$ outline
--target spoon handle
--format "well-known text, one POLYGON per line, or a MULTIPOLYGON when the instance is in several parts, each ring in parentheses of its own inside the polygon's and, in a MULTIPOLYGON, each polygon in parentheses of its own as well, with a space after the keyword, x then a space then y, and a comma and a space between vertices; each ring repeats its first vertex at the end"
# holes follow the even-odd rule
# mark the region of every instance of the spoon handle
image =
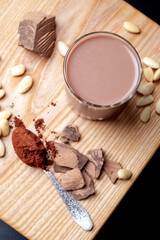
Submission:
POLYGON ((44 171, 51 181, 53 185, 54 185, 62 199, 71 215, 75 222, 85 230, 88 231, 92 229, 93 228, 93 224, 91 219, 90 219, 89 215, 85 209, 68 193, 56 179, 52 174, 50 171, 45 171, 44 169, 44 171))

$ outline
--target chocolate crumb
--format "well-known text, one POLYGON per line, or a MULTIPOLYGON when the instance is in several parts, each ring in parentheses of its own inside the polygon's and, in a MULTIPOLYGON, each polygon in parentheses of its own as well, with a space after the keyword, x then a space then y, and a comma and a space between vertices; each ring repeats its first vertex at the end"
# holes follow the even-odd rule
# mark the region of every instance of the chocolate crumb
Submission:
POLYGON ((61 138, 60 140, 64 143, 68 143, 70 141, 76 142, 80 140, 81 135, 80 135, 78 127, 75 125, 69 125, 67 126, 66 126, 63 130, 61 134, 61 138))
POLYGON ((40 138, 44 137, 43 136, 41 132, 41 131, 45 129, 46 125, 44 123, 44 119, 40 118, 42 119, 36 119, 38 120, 34 121, 34 125, 37 133, 40 138))
POLYGON ((38 134, 39 138, 43 138, 43 136, 40 132, 40 134, 38 134))
POLYGON ((10 106, 10 108, 14 108, 15 104, 14 106, 14 103, 11 103, 10 106))
POLYGON ((37 131, 42 130, 44 130, 46 126, 44 123, 44 119, 42 117, 41 119, 37 119, 34 124, 35 124, 35 128, 37 131))
POLYGON ((51 103, 52 106, 56 106, 56 103, 52 102, 51 103))
MULTIPOLYGON (((19 118, 15 116, 14 119, 15 128, 16 127, 24 127, 25 129, 25 126, 22 120, 19 118)), ((19 115, 18 115, 19 117, 21 116, 19 115)))

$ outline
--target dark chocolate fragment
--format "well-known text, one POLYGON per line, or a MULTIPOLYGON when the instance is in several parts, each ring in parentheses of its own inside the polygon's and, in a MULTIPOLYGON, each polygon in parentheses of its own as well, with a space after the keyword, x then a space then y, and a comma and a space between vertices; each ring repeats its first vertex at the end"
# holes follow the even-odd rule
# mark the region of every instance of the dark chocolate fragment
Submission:
POLYGON ((55 158, 54 161, 57 165, 69 168, 77 168, 82 169, 85 164, 87 163, 88 159, 85 155, 82 154, 77 150, 65 144, 60 143, 56 142, 54 142, 54 147, 55 145, 56 151, 57 153, 55 158))
POLYGON ((106 161, 105 159, 104 167, 104 171, 105 171, 112 182, 113 183, 115 183, 117 181, 118 177, 118 170, 122 168, 121 164, 117 162, 113 161, 107 159, 106 161))
POLYGON ((69 125, 65 127, 63 131, 62 130, 61 138, 60 140, 64 143, 68 143, 70 141, 76 142, 80 140, 81 135, 80 134, 77 126, 75 125, 69 125))
POLYGON ((81 172, 78 168, 76 168, 71 170, 70 170, 65 173, 60 180, 61 185, 62 185, 65 190, 76 190, 82 188, 85 184, 85 180, 84 182, 83 176, 81 172))
POLYGON ((56 17, 47 15, 41 12, 28 12, 23 18, 19 25, 18 33, 20 34, 19 42, 18 45, 23 47, 31 51, 37 52, 41 56, 46 57, 50 57, 53 51, 55 43, 56 38, 56 34, 55 30, 56 26, 55 22, 55 18, 56 17))
POLYGON ((85 170, 94 178, 99 178, 103 164, 104 164, 104 160, 103 153, 102 149, 92 149, 94 150, 89 150, 87 154, 87 156, 89 160, 85 167, 85 170))
POLYGON ((89 175, 84 169, 82 172, 82 174, 85 182, 85 186, 82 189, 71 191, 70 192, 73 197, 77 200, 80 200, 88 198, 89 196, 95 193, 94 183, 92 179, 89 175))

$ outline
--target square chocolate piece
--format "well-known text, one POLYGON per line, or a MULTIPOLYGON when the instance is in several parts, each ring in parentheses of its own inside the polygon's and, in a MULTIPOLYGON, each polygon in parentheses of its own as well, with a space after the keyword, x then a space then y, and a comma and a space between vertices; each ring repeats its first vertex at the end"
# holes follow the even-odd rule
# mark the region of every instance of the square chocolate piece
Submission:
POLYGON ((50 57, 53 51, 55 43, 56 38, 56 34, 55 30, 56 26, 55 21, 55 16, 51 16, 44 14, 46 13, 38 12, 28 12, 23 18, 19 25, 18 33, 20 34, 19 42, 18 45, 24 47, 24 48, 37 53, 41 56, 46 57, 50 57))

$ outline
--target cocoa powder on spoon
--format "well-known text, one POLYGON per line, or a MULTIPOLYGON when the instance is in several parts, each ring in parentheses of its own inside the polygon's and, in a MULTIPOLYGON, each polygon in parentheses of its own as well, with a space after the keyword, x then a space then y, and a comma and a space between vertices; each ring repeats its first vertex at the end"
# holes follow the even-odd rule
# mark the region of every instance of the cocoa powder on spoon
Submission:
POLYGON ((52 161, 48 161, 46 157, 47 151, 41 139, 32 132, 27 129, 21 119, 20 119, 16 117, 14 118, 15 126, 16 127, 14 130, 12 136, 12 143, 15 151, 18 157, 26 164, 33 167, 39 167, 43 169, 46 169, 46 165, 50 165, 52 161))

